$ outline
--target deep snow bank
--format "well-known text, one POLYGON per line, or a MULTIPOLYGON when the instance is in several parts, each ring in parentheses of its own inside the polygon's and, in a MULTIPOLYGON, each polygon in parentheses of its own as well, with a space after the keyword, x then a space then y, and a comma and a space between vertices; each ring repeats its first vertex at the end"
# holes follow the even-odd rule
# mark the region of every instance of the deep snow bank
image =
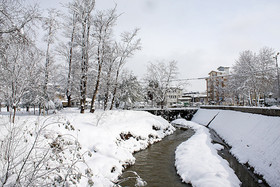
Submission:
POLYGON ((275 117, 231 111, 221 110, 215 110, 199 109, 191 121, 204 125, 207 125, 213 118, 217 114, 216 118, 211 122, 210 127, 216 131, 231 147, 232 145, 231 153, 238 158, 241 163, 246 163, 255 168, 255 172, 262 175, 269 185, 274 186, 278 186, 280 183, 280 161, 279 157, 280 153, 280 117, 275 117))
POLYGON ((106 186, 110 185, 111 181, 116 181, 118 177, 121 173, 124 165, 135 163, 135 159, 132 154, 132 153, 146 148, 148 145, 160 140, 165 136, 172 133, 174 129, 168 122, 159 116, 155 116, 147 112, 133 111, 97 111, 93 114, 71 114, 71 116, 67 115, 71 123, 80 129, 79 138, 80 143, 92 151, 93 155, 88 161, 95 175, 94 181, 96 186, 106 186))
POLYGON ((234 172, 229 166, 228 162, 220 157, 217 152, 217 150, 223 147, 218 144, 212 144, 209 131, 207 128, 190 121, 186 121, 185 119, 178 119, 174 121, 173 120, 172 124, 183 126, 194 129, 196 131, 194 135, 186 141, 179 145, 176 150, 175 155, 175 164, 178 174, 182 177, 183 182, 190 183, 194 186, 201 187, 207 187, 211 186, 220 187, 235 187, 239 186, 240 182, 234 172))
MULTIPOLYGON (((107 186, 113 186, 122 172, 124 166, 135 162, 135 158, 133 156, 133 152, 145 149, 148 145, 160 140, 165 136, 173 133, 174 129, 167 121, 160 117, 151 114, 147 112, 137 111, 97 111, 93 114, 90 113, 80 114, 78 110, 74 109, 66 109, 57 114, 51 115, 52 121, 58 121, 62 118, 66 118, 77 130, 72 134, 77 137, 81 145, 83 150, 89 150, 93 156, 85 158, 88 165, 92 170, 94 186, 98 186, 102 187, 107 186)), ((24 121, 27 128, 33 126, 38 117, 31 115, 24 115, 16 117, 19 124, 24 121)), ((56 126, 51 126, 52 130, 61 132, 62 134, 69 133, 66 129, 56 126)), ((87 180, 82 179, 79 186, 87 186, 87 180)), ((42 121, 51 116, 41 116, 39 120, 42 121)), ((4 119, 5 116, 0 118, 0 124, 4 119)), ((85 168, 81 168, 82 171, 85 168)))

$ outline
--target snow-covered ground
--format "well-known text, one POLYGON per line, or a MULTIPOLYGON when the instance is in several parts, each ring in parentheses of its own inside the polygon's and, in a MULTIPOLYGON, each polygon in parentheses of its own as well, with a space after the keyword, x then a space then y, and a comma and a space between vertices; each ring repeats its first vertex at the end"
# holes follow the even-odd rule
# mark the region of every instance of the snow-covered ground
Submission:
POLYGON ((173 120, 172 124, 194 129, 195 133, 192 137, 178 146, 175 153, 175 164, 178 174, 182 177, 183 182, 190 183, 194 186, 201 187, 207 187, 211 186, 216 187, 228 187, 239 186, 240 182, 234 172, 229 166, 228 162, 220 157, 216 150, 224 148, 219 144, 212 144, 209 131, 206 127, 200 125, 194 122, 188 121, 184 119, 178 119, 174 121, 173 120))
MULTIPOLYGON (((154 116, 147 112, 137 111, 97 111, 93 114, 90 113, 80 114, 78 110, 74 109, 66 109, 56 114, 45 117, 41 115, 40 120, 41 121, 51 117, 53 122, 62 118, 64 118, 78 130, 72 133, 77 137, 81 145, 83 150, 89 150, 93 156, 85 158, 87 163, 92 170, 94 186, 113 186, 114 182, 116 182, 125 165, 132 164, 136 161, 132 153, 148 147, 148 145, 160 140, 165 136, 173 133, 174 129, 167 121, 160 117, 154 116)), ((24 123, 28 127, 34 126, 34 121, 37 121, 38 116, 20 114, 16 120, 18 124, 24 123)), ((68 133, 64 128, 60 128, 56 125, 51 129, 64 133, 68 133)), ((0 120, 0 125, 7 121, 8 115, 1 115, 0 120)), ((0 126, 1 137, 5 134, 4 125, 0 126)), ((82 180, 79 186, 86 186, 87 180, 82 180)))
POLYGON ((230 151, 241 163, 247 163, 255 169, 255 172, 263 176, 270 186, 279 186, 280 182, 280 161, 279 157, 280 153, 280 117, 275 117, 231 111, 227 110, 215 110, 199 109, 191 121, 204 125, 207 125, 212 120, 215 115, 217 115, 211 123, 209 127, 213 129, 232 147, 230 151))
MULTIPOLYGON (((176 123, 192 128, 196 131, 195 135, 179 146, 176 151, 176 167, 179 174, 185 182, 189 182, 196 186, 239 186, 240 182, 226 161, 217 155, 217 150, 223 147, 217 144, 211 144, 211 141, 208 129, 198 124, 206 125, 217 114, 218 114, 210 125, 228 144, 232 146, 231 153, 237 157, 241 163, 248 163, 255 168, 255 172, 264 176, 264 179, 272 186, 277 186, 280 182, 280 160, 278 156, 280 153, 280 117, 271 117, 260 115, 231 111, 199 109, 190 123, 184 120, 177 120, 176 123)), ((53 122, 62 120, 67 121, 77 130, 71 132, 55 124, 49 127, 53 130, 62 133, 71 133, 76 137, 81 144, 83 152, 89 150, 92 156, 85 157, 87 164, 92 169, 94 186, 113 186, 122 172, 125 165, 132 164, 136 161, 132 153, 146 148, 148 145, 160 140, 165 136, 171 134, 175 129, 164 119, 142 111, 97 111, 93 114, 90 113, 80 114, 77 109, 66 109, 58 113, 40 117, 24 112, 19 112, 16 120, 18 125, 24 125, 29 128, 33 128, 35 123, 39 121, 43 121, 50 117, 53 122)), ((0 139, 2 141, 7 129, 4 124, 8 121, 9 115, 2 110, 0 117, 0 139)), ((87 180, 81 180, 80 186, 86 186, 87 180)), ((22 128, 26 133, 28 129, 22 128)), ((138 180, 140 184, 143 181, 138 180)))

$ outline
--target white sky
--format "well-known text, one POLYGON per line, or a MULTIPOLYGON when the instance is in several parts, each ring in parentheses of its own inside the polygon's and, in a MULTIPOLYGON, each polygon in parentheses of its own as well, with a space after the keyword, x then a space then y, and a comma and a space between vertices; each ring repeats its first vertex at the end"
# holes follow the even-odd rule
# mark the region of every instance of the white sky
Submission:
MULTIPOLYGON (((133 58, 129 59, 126 67, 131 70, 140 78, 145 74, 147 62, 159 60, 177 60, 180 71, 179 78, 183 78, 206 77, 210 71, 218 68, 218 66, 232 66, 238 57, 240 52, 246 50, 251 50, 257 52, 261 48, 265 46, 273 48, 277 51, 280 51, 280 0, 165 0, 96 0, 96 9, 106 9, 113 8, 116 2, 118 12, 123 14, 118 20, 116 28, 117 33, 122 31, 131 30, 136 27, 141 29, 139 35, 142 41, 142 50, 138 52, 133 58)), ((70 0, 36 0, 44 8, 56 8, 61 9, 60 2, 65 3, 70 2, 70 0)), ((190 86, 186 88, 189 91, 202 91, 206 90, 206 84, 204 80, 198 81, 190 81, 190 86)))

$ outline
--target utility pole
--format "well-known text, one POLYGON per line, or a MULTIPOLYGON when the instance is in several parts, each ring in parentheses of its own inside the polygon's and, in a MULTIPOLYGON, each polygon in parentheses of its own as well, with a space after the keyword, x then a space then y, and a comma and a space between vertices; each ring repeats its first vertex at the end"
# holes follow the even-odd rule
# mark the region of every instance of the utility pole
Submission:
POLYGON ((279 52, 275 55, 276 56, 272 58, 275 58, 276 62, 277 77, 278 92, 277 98, 279 103, 280 99, 280 85, 279 76, 279 72, 277 58, 279 54, 279 52))

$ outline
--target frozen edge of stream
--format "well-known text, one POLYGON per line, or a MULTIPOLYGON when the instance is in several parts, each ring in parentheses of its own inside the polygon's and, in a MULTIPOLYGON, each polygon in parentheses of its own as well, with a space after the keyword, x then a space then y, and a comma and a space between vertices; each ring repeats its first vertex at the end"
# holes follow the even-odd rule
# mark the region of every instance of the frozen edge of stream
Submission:
POLYGON ((219 144, 212 144, 211 141, 209 130, 205 127, 193 122, 182 119, 177 119, 170 123, 176 126, 191 128, 195 130, 195 134, 189 139, 178 146, 175 153, 175 165, 178 173, 181 177, 183 182, 190 183, 194 186, 219 186, 223 187, 228 186, 240 186, 241 183, 230 166, 228 162, 218 155, 217 150, 224 148, 219 144))

